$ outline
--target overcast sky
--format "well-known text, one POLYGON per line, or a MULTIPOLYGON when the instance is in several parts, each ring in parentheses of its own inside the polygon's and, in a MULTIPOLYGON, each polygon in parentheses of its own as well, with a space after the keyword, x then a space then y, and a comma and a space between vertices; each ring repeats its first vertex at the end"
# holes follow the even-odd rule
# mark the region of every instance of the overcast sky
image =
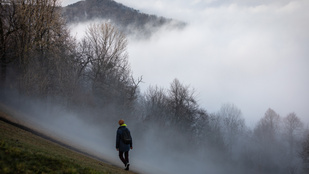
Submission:
MULTIPOLYGON (((201 106, 211 113, 219 110, 222 104, 229 102, 235 104, 242 112, 249 126, 253 126, 259 119, 263 117, 267 109, 271 108, 283 117, 294 111, 303 121, 309 122, 309 13, 309 0, 197 0, 117 0, 115 1, 139 10, 145 13, 154 14, 187 22, 187 27, 180 31, 163 29, 148 40, 137 41, 130 38, 128 49, 131 67, 135 76, 143 76, 144 82, 141 86, 142 90, 147 89, 149 85, 156 85, 167 89, 174 78, 179 79, 183 84, 188 85, 195 89, 201 106)), ((64 0, 63 5, 71 4, 77 0, 64 0)))

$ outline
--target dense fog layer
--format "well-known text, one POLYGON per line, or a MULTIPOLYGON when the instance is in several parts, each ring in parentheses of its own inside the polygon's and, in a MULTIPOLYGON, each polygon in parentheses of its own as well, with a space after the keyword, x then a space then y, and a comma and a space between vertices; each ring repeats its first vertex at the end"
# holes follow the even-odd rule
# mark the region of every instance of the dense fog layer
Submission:
POLYGON ((309 5, 307 1, 300 0, 247 1, 238 0, 232 1, 195 1, 189 2, 181 0, 160 1, 156 0, 143 1, 137 0, 123 1, 116 1, 146 13, 159 15, 183 21, 188 24, 184 30, 172 30, 168 27, 153 35, 152 39, 136 41, 133 37, 129 40, 128 50, 130 57, 130 62, 135 75, 144 77, 144 83, 140 84, 143 91, 150 85, 156 85, 167 87, 173 79, 177 78, 186 83, 191 85, 199 91, 199 99, 202 105, 214 113, 224 102, 232 102, 241 108, 248 123, 253 126, 268 107, 272 107, 281 114, 293 111, 297 112, 300 117, 308 122, 308 115, 309 111, 307 105, 309 97, 307 90, 309 86, 308 69, 308 32, 309 26, 307 9, 309 5))
MULTIPOLYGON (((118 158, 118 153, 115 148, 115 139, 119 118, 124 118, 133 137, 133 148, 130 152, 131 170, 143 173, 164 173, 168 174, 177 173, 212 173, 216 174, 233 173, 273 173, 305 173, 302 156, 305 139, 308 134, 308 130, 303 129, 303 124, 293 112, 286 117, 279 116, 271 109, 267 110, 257 126, 253 129, 246 126, 240 110, 234 104, 224 104, 220 110, 212 114, 205 113, 196 117, 190 126, 183 120, 177 121, 167 115, 159 119, 151 116, 159 117, 158 112, 144 105, 138 105, 137 111, 133 114, 118 116, 114 112, 103 109, 86 108, 73 110, 47 100, 36 100, 18 95, 9 91, 6 91, 0 95, 3 103, 13 109, 13 116, 23 124, 27 124, 44 133, 97 157, 122 167, 122 164, 118 158), (288 133, 292 124, 292 134, 288 133), (149 109, 143 111, 142 106, 149 109), (295 121, 287 121, 289 117, 295 121), (150 118, 145 118, 146 114, 150 118)), ((113 106, 113 110, 117 110, 117 106, 113 106)))
POLYGON ((223 102, 232 102, 241 108, 249 124, 254 125, 267 107, 272 107, 282 115, 292 110, 298 113, 300 117, 308 122, 308 102, 309 95, 307 91, 309 87, 308 68, 309 63, 307 58, 309 54, 308 50, 309 40, 308 32, 309 26, 307 9, 309 5, 308 1, 242 1, 194 1, 190 2, 178 0, 172 1, 137 1, 119 1, 125 4, 134 7, 143 11, 183 20, 189 24, 183 31, 164 30, 156 35, 151 40, 138 42, 131 41, 129 48, 132 64, 135 74, 142 74, 145 78, 145 89, 149 84, 167 87, 171 80, 176 77, 191 85, 199 91, 199 98, 203 106, 212 111, 217 111, 223 102))

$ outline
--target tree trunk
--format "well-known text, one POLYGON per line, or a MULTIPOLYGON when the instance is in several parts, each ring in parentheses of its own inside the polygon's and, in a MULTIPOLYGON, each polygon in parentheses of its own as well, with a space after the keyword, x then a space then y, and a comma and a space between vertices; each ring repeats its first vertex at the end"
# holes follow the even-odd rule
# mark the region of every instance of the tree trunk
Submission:
MULTIPOLYGON (((4 40, 4 36, 3 25, 2 16, 0 19, 0 55, 1 59, 0 62, 1 66, 0 83, 0 87, 3 87, 5 83, 6 77, 6 67, 7 69, 6 60, 5 53, 4 40)), ((0 5, 1 7, 1 3, 0 5)))

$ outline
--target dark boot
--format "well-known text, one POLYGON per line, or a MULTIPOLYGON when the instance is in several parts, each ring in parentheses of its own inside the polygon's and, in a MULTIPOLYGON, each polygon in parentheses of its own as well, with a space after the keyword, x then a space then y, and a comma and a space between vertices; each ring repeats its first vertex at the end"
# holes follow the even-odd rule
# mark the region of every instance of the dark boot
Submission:
POLYGON ((125 170, 129 170, 129 168, 130 164, 128 163, 127 162, 125 170))

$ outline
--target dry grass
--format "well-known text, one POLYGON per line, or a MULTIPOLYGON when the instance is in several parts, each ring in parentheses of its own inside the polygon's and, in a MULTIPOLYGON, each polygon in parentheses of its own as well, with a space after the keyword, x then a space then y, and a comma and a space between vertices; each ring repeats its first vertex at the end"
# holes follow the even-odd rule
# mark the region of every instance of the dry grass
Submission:
MULTIPOLYGON (((34 134, 29 131, 15 125, 2 120, 0 120, 0 173, 88 173, 100 173, 105 174, 110 173, 129 174, 133 172, 123 170, 123 169, 113 165, 102 162, 98 160, 72 150, 34 134)), ((0 111, 0 117, 5 118, 10 117, 5 113, 0 111)))

